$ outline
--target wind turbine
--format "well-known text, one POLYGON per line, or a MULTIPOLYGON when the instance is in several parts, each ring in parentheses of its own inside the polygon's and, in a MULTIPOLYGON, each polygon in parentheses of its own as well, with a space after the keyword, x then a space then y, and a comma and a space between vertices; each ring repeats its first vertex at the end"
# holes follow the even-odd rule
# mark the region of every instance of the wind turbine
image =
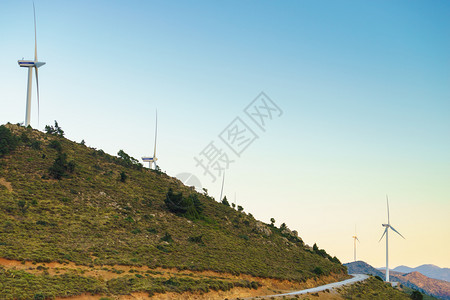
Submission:
POLYGON ((222 183, 220 196, 219 201, 220 202, 222 202, 223 189, 224 185, 225 176, 225 172, 224 171, 222 183))
POLYGON ((356 241, 358 241, 358 244, 360 242, 356 234, 356 225, 355 228, 355 235, 351 237, 354 239, 354 260, 356 263, 356 241))
POLYGON ((389 215, 389 211, 388 196, 386 195, 387 204, 388 222, 387 224, 382 224, 383 227, 385 227, 385 229, 383 234, 379 241, 386 235, 386 280, 384 281, 389 282, 389 273, 388 254, 388 237, 389 229, 393 230, 395 232, 405 239, 394 227, 390 225, 389 215))
POLYGON ((156 120, 155 131, 155 135, 154 152, 153 157, 142 157, 143 162, 149 162, 149 169, 152 169, 152 164, 154 164, 154 169, 156 169, 156 161, 158 160, 156 156, 156 151, 157 133, 157 110, 156 113, 156 120))
POLYGON ((37 43, 36 24, 35 7, 33 2, 34 23, 35 35, 35 47, 34 60, 18 60, 19 67, 24 67, 28 68, 28 75, 27 94, 26 111, 25 122, 25 126, 30 125, 31 105, 31 101, 32 79, 32 70, 34 67, 36 78, 37 93, 38 113, 38 124, 39 122, 39 95, 38 72, 38 68, 44 65, 46 62, 39 62, 37 56, 37 43))

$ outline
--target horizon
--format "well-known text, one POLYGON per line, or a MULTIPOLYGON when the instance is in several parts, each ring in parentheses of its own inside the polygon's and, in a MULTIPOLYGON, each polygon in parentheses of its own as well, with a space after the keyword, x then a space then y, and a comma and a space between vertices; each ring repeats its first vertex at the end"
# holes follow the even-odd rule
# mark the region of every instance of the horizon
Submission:
MULTIPOLYGON (((40 130, 57 120, 68 138, 114 155, 121 149, 137 159, 153 153, 156 108, 158 112, 158 166, 169 175, 193 174, 217 201, 221 190, 222 174, 215 174, 215 182, 198 163, 208 146, 215 145, 232 161, 227 167, 223 194, 266 224, 273 216, 277 226, 284 222, 310 246, 315 243, 343 263, 353 262, 353 238, 355 227, 358 238, 357 258, 373 266, 385 265, 385 240, 379 242, 387 216, 385 194, 389 196, 390 222, 406 239, 391 234, 389 241, 389 265, 408 266, 430 264, 449 269, 450 225, 450 185, 450 84, 449 3, 444 1, 411 3, 406 1, 367 3, 331 2, 241 2, 211 3, 206 1, 161 3, 86 1, 57 3, 35 0, 36 11, 38 58, 47 63, 39 69, 40 114, 38 122, 35 81, 32 93, 31 126, 40 130), (228 135, 239 126, 247 129, 246 144, 233 144, 228 135), (260 92, 272 110, 261 108, 267 116, 255 115, 254 104, 261 103, 260 92)), ((0 33, 4 42, 0 50, 0 80, 5 83, 0 92, 0 124, 24 122, 27 74, 16 61, 34 58, 34 31, 32 1, 0 2, 0 33)))

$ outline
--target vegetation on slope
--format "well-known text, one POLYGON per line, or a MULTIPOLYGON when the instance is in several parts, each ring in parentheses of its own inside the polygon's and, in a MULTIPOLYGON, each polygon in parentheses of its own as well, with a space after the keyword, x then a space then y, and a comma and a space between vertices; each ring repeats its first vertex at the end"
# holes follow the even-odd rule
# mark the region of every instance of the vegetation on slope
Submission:
POLYGON ((364 281, 356 283, 351 285, 345 286, 339 289, 339 293, 346 299, 360 299, 381 300, 390 299, 392 300, 411 299, 409 295, 397 289, 392 287, 389 283, 386 283, 379 279, 374 277, 370 277, 370 278, 364 281))
POLYGON ((280 228, 257 221, 251 215, 217 202, 205 193, 199 194, 192 188, 185 186, 178 180, 158 171, 145 169, 133 158, 120 151, 118 157, 65 139, 59 126, 49 127, 46 134, 24 127, 9 124, 0 128, 0 144, 4 150, 0 159, 0 257, 25 261, 46 262, 73 262, 83 265, 129 265, 197 270, 206 270, 301 281, 330 273, 345 274, 345 269, 336 258, 331 258, 324 250, 307 248, 300 238, 285 226, 280 228))

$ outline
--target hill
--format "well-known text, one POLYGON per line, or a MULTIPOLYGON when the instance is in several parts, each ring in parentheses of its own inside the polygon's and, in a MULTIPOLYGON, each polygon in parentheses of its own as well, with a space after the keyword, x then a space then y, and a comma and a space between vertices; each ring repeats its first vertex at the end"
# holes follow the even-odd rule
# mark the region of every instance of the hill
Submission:
POLYGON ((450 268, 441 268, 437 266, 430 264, 425 264, 420 266, 413 268, 405 266, 399 266, 393 269, 395 271, 403 273, 410 273, 416 271, 428 277, 436 279, 443 280, 450 282, 450 268))
MULTIPOLYGON (((414 272, 410 274, 406 274, 398 272, 392 271, 390 273, 390 281, 394 282, 398 282, 402 285, 429 295, 443 299, 449 299, 450 286, 447 282, 430 278, 427 277, 417 272, 414 272)), ((343 265, 347 267, 349 273, 357 273, 368 274, 378 276, 383 279, 385 278, 385 272, 374 268, 368 264, 359 260, 358 262, 354 262, 345 264, 343 265)))
POLYGON ((413 284, 421 289, 425 291, 429 294, 443 299, 450 299, 450 283, 445 281, 430 278, 416 271, 410 273, 404 274, 401 278, 405 281, 413 284))
POLYGON ((307 247, 297 234, 284 225, 278 228, 257 220, 249 213, 235 210, 228 205, 217 202, 205 192, 201 194, 172 177, 158 171, 146 169, 123 151, 119 151, 117 157, 69 140, 63 137, 63 131, 55 122, 55 127, 48 126, 45 133, 15 125, 0 126, 0 248, 0 298, 40 299, 84 294, 115 295, 142 293, 149 295, 168 292, 179 293, 185 292, 200 293, 238 289, 249 291, 271 287, 298 288, 325 283, 347 278, 346 269, 337 258, 329 256, 324 249, 307 247))
POLYGON ((375 276, 379 276, 380 278, 384 278, 384 274, 382 272, 363 261, 355 261, 357 262, 353 262, 344 264, 347 268, 349 274, 367 274, 375 276))

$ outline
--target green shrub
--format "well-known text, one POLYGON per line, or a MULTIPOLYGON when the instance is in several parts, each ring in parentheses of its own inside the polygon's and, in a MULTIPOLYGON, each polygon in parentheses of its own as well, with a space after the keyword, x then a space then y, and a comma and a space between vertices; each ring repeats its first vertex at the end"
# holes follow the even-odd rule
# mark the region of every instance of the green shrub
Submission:
POLYGON ((41 148, 41 144, 43 144, 39 141, 33 141, 31 144, 31 148, 35 150, 40 150, 41 148))
POLYGON ((164 236, 160 238, 162 239, 159 240, 168 242, 170 243, 173 242, 172 236, 168 233, 166 232, 164 236))
POLYGON ((324 274, 324 272, 322 268, 318 266, 319 267, 316 267, 313 271, 313 273, 318 274, 316 275, 320 275, 319 276, 324 274))
POLYGON ((165 203, 169 211, 182 215, 190 219, 200 219, 203 211, 203 205, 199 200, 197 194, 190 194, 187 198, 183 197, 181 192, 175 194, 171 187, 166 195, 165 203))
POLYGON ((204 245, 203 237, 203 233, 202 235, 190 237, 189 236, 188 241, 199 244, 204 245))
POLYGON ((13 135, 9 129, 3 125, 1 125, 0 128, 0 158, 14 151, 17 146, 18 142, 17 138, 13 135))
POLYGON ((221 203, 227 206, 231 206, 230 205, 228 201, 226 196, 225 196, 222 201, 221 203))
POLYGON ((120 176, 119 180, 124 183, 125 183, 128 177, 127 175, 123 170, 120 174, 120 176))
POLYGON ((52 140, 49 145, 49 147, 53 148, 54 149, 58 152, 61 153, 62 151, 62 147, 61 143, 57 140, 52 140))
POLYGON ((60 128, 56 120, 55 121, 55 127, 47 125, 45 126, 45 130, 47 134, 57 135, 58 136, 62 137, 64 136, 64 132, 61 127, 60 128))

